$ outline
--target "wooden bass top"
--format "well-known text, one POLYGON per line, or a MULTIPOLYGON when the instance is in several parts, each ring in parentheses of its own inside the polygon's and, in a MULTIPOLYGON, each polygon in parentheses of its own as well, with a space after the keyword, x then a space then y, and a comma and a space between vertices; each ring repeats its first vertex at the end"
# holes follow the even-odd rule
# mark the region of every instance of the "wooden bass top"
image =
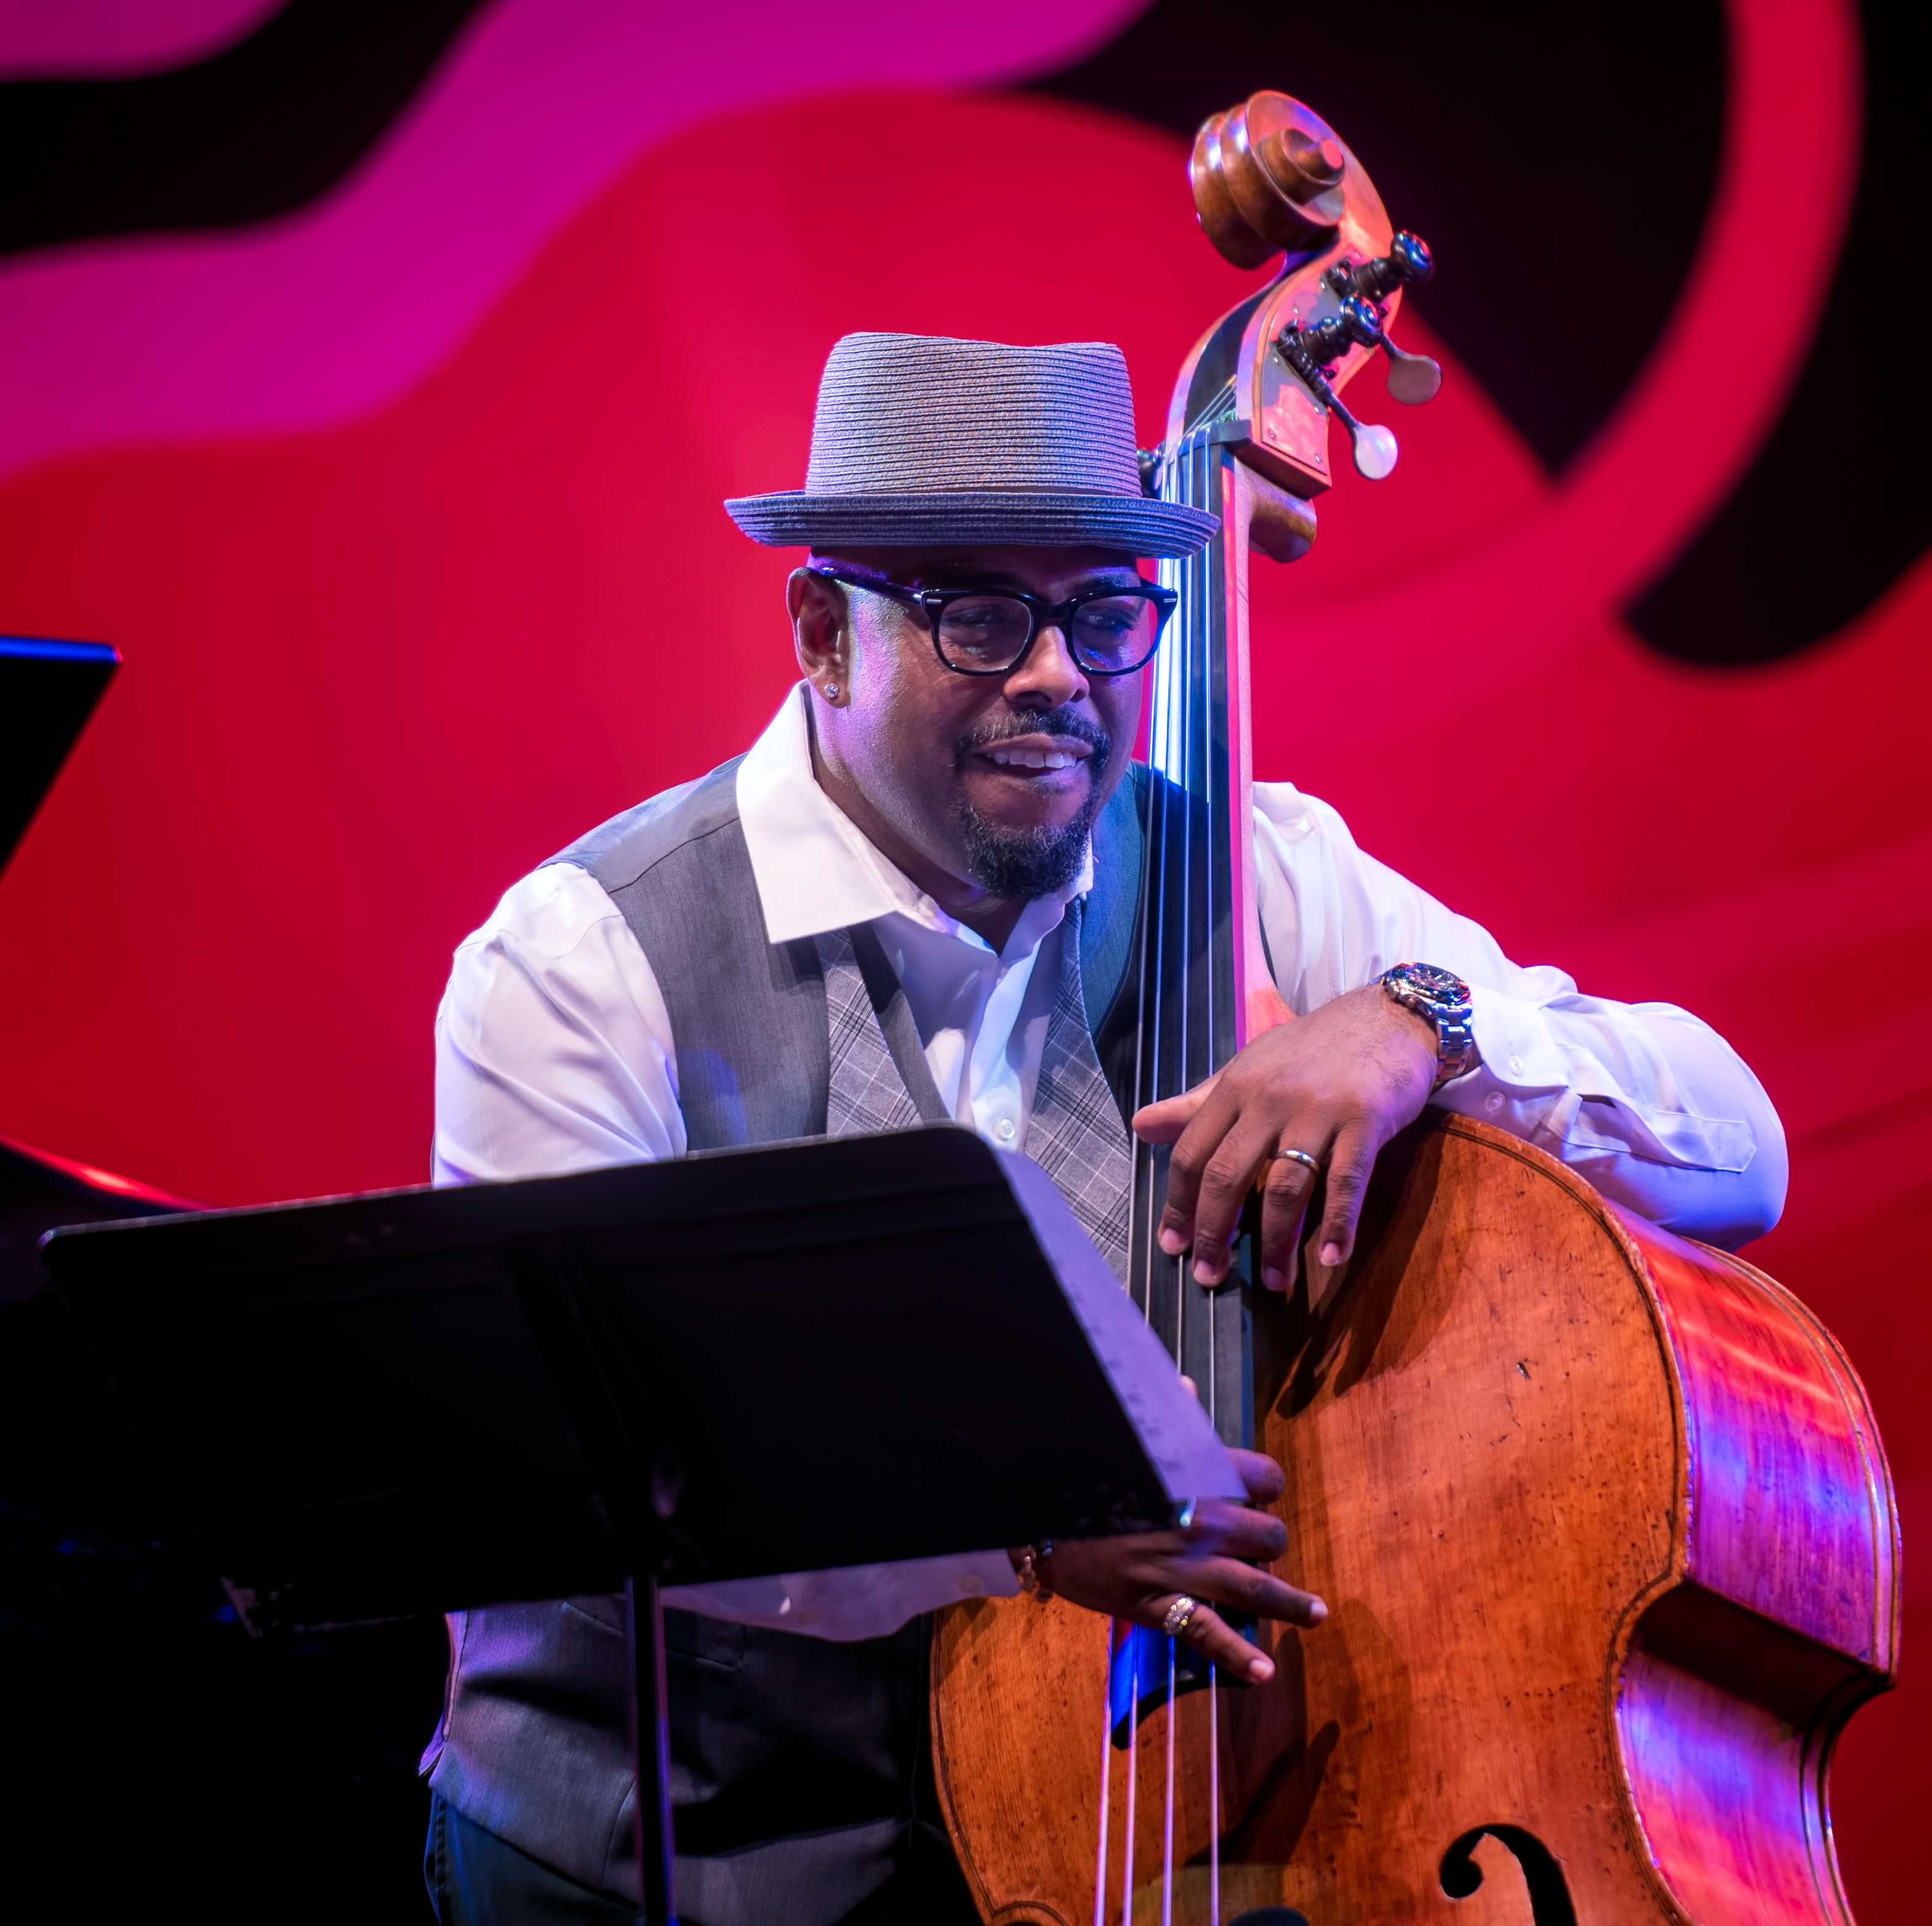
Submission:
MULTIPOLYGON (((1433 1116, 1384 1151, 1354 1260, 1334 1277, 1316 1267, 1287 1301, 1254 1292, 1257 1442, 1285 1466, 1290 1549, 1280 1572, 1329 1601, 1330 1621, 1306 1634, 1274 1628, 1276 1679, 1218 1694, 1218 1774, 1210 1775, 1206 1694, 1154 1712, 1139 1730, 1134 1883, 1140 1905, 1159 1901, 1167 1720, 1174 1718, 1178 1784, 1219 1787, 1219 1814, 1196 1796, 1176 1809, 1172 1918, 1206 1922, 1210 1826, 1220 1832, 1222 1919, 1260 1906, 1292 1906, 1318 1926, 1426 1920, 1604 1925, 1664 1919, 1708 1926, 1850 1922, 1831 1846, 1828 1791, 1831 1745, 1852 1710, 1895 1677, 1900 1562, 1894 1493, 1867 1399, 1841 1349, 1804 1306, 1751 1266, 1634 1221, 1551 1157, 1483 1124, 1433 1116)), ((988 1919, 1081 1922, 1093 1918, 1106 1628, 1070 1607, 1023 1600, 962 1607, 940 1630, 934 1720, 1029 1738, 981 1761, 942 1745, 948 1816, 959 1841, 1003 1836, 1002 1889, 980 1893, 988 1919), (1044 1668, 1062 1688, 1059 1711, 1002 1701, 1044 1668)), ((1116 1817, 1104 1916, 1121 1919, 1122 1827, 1116 1817)), ((1110 1806, 1126 1811, 1126 1754, 1109 1751, 1110 1806)))

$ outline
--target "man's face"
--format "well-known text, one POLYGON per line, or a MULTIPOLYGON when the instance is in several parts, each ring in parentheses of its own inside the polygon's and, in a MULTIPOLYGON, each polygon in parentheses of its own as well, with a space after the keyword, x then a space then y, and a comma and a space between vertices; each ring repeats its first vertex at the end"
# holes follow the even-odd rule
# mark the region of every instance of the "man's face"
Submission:
MULTIPOLYGON (((962 675, 941 663, 924 612, 902 601, 801 572, 792 578, 791 594, 800 663, 820 693, 836 682, 838 696, 812 702, 821 780, 876 839, 899 844, 945 874, 1000 899, 1022 899, 1062 889, 1077 872, 1090 825, 1123 775, 1138 726, 1145 669, 1112 678, 1090 675, 1073 659, 1061 628, 1040 631, 1021 662, 1004 675, 962 675), (863 799, 860 812, 842 787, 863 799)), ((1102 550, 1015 548, 938 550, 851 550, 814 556, 814 562, 918 589, 1019 589, 1055 604, 1090 586, 1130 585, 1138 579, 1132 559, 1102 550)))

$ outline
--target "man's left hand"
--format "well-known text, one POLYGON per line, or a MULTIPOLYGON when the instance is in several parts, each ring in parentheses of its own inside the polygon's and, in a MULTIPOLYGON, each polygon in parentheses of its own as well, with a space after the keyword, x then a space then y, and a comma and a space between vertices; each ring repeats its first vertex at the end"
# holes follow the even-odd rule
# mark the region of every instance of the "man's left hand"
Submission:
POLYGON ((1323 1265, 1339 1266, 1352 1254, 1361 1206, 1376 1158, 1384 1143, 1420 1114, 1432 1092, 1438 1053, 1435 1028, 1371 983, 1255 1038, 1226 1068, 1183 1095, 1146 1107, 1133 1117, 1134 1131, 1147 1142, 1174 1143, 1159 1241, 1170 1256, 1193 1247, 1195 1275, 1206 1285, 1222 1281, 1244 1203, 1266 1165, 1259 1251, 1262 1281, 1272 1289, 1286 1289, 1294 1280, 1301 1225, 1316 1173, 1282 1150, 1300 1150, 1324 1167, 1327 1190, 1317 1250, 1323 1265))
MULTIPOLYGON (((1328 1610, 1324 1601, 1274 1576, 1265 1566, 1282 1556, 1288 1546, 1286 1526, 1270 1512, 1219 1499, 1202 1499, 1195 1505, 1187 1524, 1168 1531, 1081 1541, 1060 1541, 1041 1556, 1038 1576, 1054 1593, 1090 1610, 1150 1628, 1160 1628, 1182 1595, 1195 1601, 1181 1637, 1214 1663, 1261 1684, 1274 1676, 1274 1660, 1243 1637, 1214 1606, 1310 1628, 1323 1622, 1328 1610)), ((1286 1479, 1280 1466, 1262 1453, 1231 1449, 1229 1456, 1255 1506, 1270 1505, 1282 1497, 1286 1479)))

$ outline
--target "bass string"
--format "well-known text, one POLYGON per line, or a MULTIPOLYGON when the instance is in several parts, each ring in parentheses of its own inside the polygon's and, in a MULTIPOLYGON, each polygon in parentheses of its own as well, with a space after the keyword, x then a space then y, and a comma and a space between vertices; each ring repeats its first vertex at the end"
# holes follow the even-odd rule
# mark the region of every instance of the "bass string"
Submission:
MULTIPOLYGON (((1183 567, 1192 578, 1195 593, 1186 598, 1191 618, 1185 672, 1180 679, 1184 822, 1180 911, 1184 940, 1178 977, 1178 1086, 1184 1091, 1193 1082, 1191 1048, 1196 932, 1191 927, 1196 903, 1194 871, 1196 783, 1207 774, 1205 757, 1197 765, 1197 730, 1206 720, 1205 705, 1196 702, 1200 675, 1205 663, 1211 628, 1206 598, 1212 572, 1204 552, 1198 561, 1184 562, 1183 567)), ((1178 1720, 1175 1639, 1168 1639, 1166 1706, 1166 1769, 1163 1790, 1163 1858, 1162 1873, 1161 1926, 1171 1926, 1172 1893, 1172 1845, 1175 1804, 1174 1755, 1178 1720)), ((1185 1370, 1188 1264, 1184 1254, 1176 1260, 1174 1351, 1178 1370, 1185 1370)), ((1190 495, 1198 497, 1200 450, 1189 456, 1190 495)))
POLYGON ((1139 1700, 1139 1642, 1130 1631, 1129 1642, 1130 1661, 1130 1695, 1128 1703, 1128 1739, 1126 1778, 1126 1796, 1124 1842, 1124 1868, 1121 1926, 1132 1926, 1138 1771, 1138 1712, 1139 1700))
POLYGON ((1111 1670, 1118 1631, 1118 1620, 1110 1617, 1108 1625, 1106 1674, 1102 1682, 1098 1835, 1093 1926, 1106 1926, 1105 1905, 1108 1844, 1112 1737, 1111 1670))
MULTIPOLYGON (((1143 837, 1137 1005, 1133 1089, 1136 1101, 1156 1100, 1162 1095, 1160 1019, 1166 960, 1160 933, 1165 922, 1168 812, 1164 789, 1150 781, 1143 837)), ((1133 1141, 1135 1170, 1130 1191, 1126 1288, 1131 1290, 1136 1270, 1142 1281, 1144 1321, 1151 1328, 1157 1212, 1154 1209, 1156 1163, 1155 1147, 1133 1141)), ((1102 1677, 1100 1783, 1094 1917, 1096 1926, 1104 1926, 1108 1859, 1113 1718, 1112 1682, 1118 1622, 1110 1620, 1106 1667, 1102 1677)), ((1125 1629, 1130 1676, 1126 1799, 1123 1850, 1122 1926, 1130 1926, 1136 1805, 1139 1645, 1131 1624, 1125 1629)), ((1150 729, 1150 760, 1154 771, 1165 772, 1170 659, 1165 651, 1156 658, 1150 729)))
MULTIPOLYGON (((1204 1044, 1212 1055, 1216 989, 1211 951, 1215 881, 1213 852, 1213 595, 1222 583, 1210 550, 1162 568, 1181 590, 1174 646, 1156 658, 1150 731, 1153 767, 1168 781, 1150 789, 1143 851, 1143 923, 1138 966, 1141 1019, 1136 1027, 1134 1089, 1155 1101, 1191 1087, 1190 1047, 1193 1040, 1193 958, 1197 936, 1207 940, 1204 1044), (1209 834, 1199 882, 1206 897, 1208 927, 1195 930, 1196 809, 1209 834), (1178 862, 1173 894, 1183 927, 1169 922, 1170 874, 1178 862), (1174 852, 1174 790, 1178 790, 1179 852, 1174 852)), ((1138 1256, 1144 1320, 1151 1325, 1156 1266, 1174 1264, 1174 1355, 1178 1371, 1185 1361, 1186 1260, 1166 1260, 1156 1247, 1158 1151, 1136 1145, 1136 1177, 1130 1195, 1130 1285, 1138 1256)), ((1140 1645, 1130 1628, 1126 1802, 1123 1827, 1122 1926, 1132 1920, 1137 1804, 1140 1645)), ((1167 1737, 1162 1821, 1162 1921, 1172 1918, 1173 1830, 1176 1799, 1177 1647, 1169 1638, 1166 1686, 1167 1737)), ((1217 470, 1213 451, 1203 436, 1170 463, 1168 496, 1204 507, 1217 470)), ((1210 1919, 1219 1926, 1218 1671, 1210 1664, 1208 1679, 1210 1750, 1210 1919)), ((1111 1801, 1112 1700, 1103 1691, 1102 1750, 1094 1910, 1096 1926, 1104 1920, 1111 1801)), ((1210 1422, 1218 1420, 1218 1301, 1208 1295, 1208 1401, 1210 1422)))
POLYGON ((1172 1926, 1176 1741, 1176 1721, 1174 1715, 1176 1678, 1175 1640, 1168 1638, 1167 1695, 1168 1718, 1166 1722, 1161 1916, 1161 1926, 1172 1926))
MULTIPOLYGON (((1221 1818, 1219 1772, 1218 1668, 1210 1661, 1208 1679, 1209 1736, 1209 1873, 1208 1898, 1210 1926, 1220 1926, 1220 1856, 1221 1818)), ((1221 1348, 1220 1321, 1222 1313, 1220 1294, 1211 1297, 1209 1357, 1210 1415, 1218 1433, 1218 1365, 1221 1348)), ((1234 768, 1228 770, 1228 807, 1231 816, 1239 793, 1234 768)), ((1232 852, 1236 845, 1231 837, 1225 845, 1230 864, 1230 903, 1233 903, 1232 852)), ((1224 571, 1229 564, 1226 543, 1231 538, 1225 529, 1222 535, 1221 562, 1224 571)), ((1210 997, 1216 987, 1216 980, 1210 972, 1210 997)), ((1234 1311, 1239 1300, 1236 1293, 1228 1310, 1234 1311)), ((1223 651, 1223 674, 1226 674, 1227 655, 1223 651)), ((1237 549, 1235 565, 1240 566, 1240 553, 1237 549)), ((1223 609, 1227 585, 1223 583, 1223 609)), ((1235 752, 1231 740, 1229 755, 1235 752)))
MULTIPOLYGON (((1184 936, 1176 969, 1176 1094, 1189 1086, 1189 1033, 1192 993, 1192 932, 1186 927, 1192 909, 1195 641, 1198 625, 1192 620, 1196 609, 1191 597, 1184 601, 1190 617, 1178 688, 1181 725, 1179 734, 1183 819, 1179 915, 1184 936)), ((1161 1926, 1171 1926, 1176 1712, 1175 1640, 1168 1637, 1165 1709, 1166 1766, 1162 1788, 1162 1852, 1160 1901, 1161 1926)), ((1187 1263, 1184 1254, 1174 1260, 1173 1349, 1178 1372, 1184 1370, 1187 1263)))
MULTIPOLYGON (((1218 593, 1225 611, 1229 531, 1224 526, 1204 555, 1201 574, 1203 586, 1200 685, 1203 692, 1202 724, 1204 732, 1211 732, 1214 711, 1214 598, 1218 593)), ((1208 1052, 1211 1059, 1217 1034, 1215 1000, 1219 985, 1210 942, 1214 922, 1214 870, 1215 848, 1229 846, 1215 834, 1214 743, 1204 741, 1201 768, 1204 792, 1208 946, 1206 981, 1208 1052)), ((1210 1908, 1216 1922, 1219 1914, 1218 1846, 1219 1818, 1216 1676, 1210 1664, 1208 1676, 1210 1745, 1209 1834, 1215 1862, 1210 1868, 1210 1908)), ((1208 1292, 1208 1408, 1218 1433, 1218 1364, 1221 1292, 1208 1292)), ((1204 497, 1218 492, 1219 465, 1210 446, 1202 450, 1203 473, 1198 505, 1207 505, 1204 497)), ((1174 1717, 1171 1705, 1170 1733, 1174 1717)))
MULTIPOLYGON (((1165 909, 1167 811, 1164 792, 1150 780, 1144 837, 1138 1018, 1136 1028, 1135 1101, 1156 1098, 1160 1073, 1159 1017, 1165 961, 1159 936, 1165 909), (1157 804, 1161 861, 1156 862, 1157 804), (1148 981, 1150 957, 1154 982, 1148 981), (1154 1032, 1150 1050, 1150 1018, 1154 1032)), ((1153 1206, 1156 1167, 1155 1149, 1135 1140, 1132 1148, 1136 1167, 1130 1200, 1129 1288, 1132 1287, 1137 1253, 1134 1214, 1141 1210, 1144 1179, 1145 1189, 1144 1221, 1139 1226, 1138 1272, 1142 1283, 1144 1319, 1151 1326, 1155 1213, 1153 1206)), ((1164 653, 1156 658, 1150 748, 1154 771, 1161 770, 1165 749, 1164 717, 1169 662, 1164 653)))
MULTIPOLYGON (((1215 978, 1212 956, 1214 775, 1211 739, 1214 607, 1217 574, 1211 547, 1197 557, 1182 559, 1180 569, 1187 590, 1181 601, 1186 623, 1180 657, 1183 671, 1169 699, 1178 706, 1182 823, 1179 908, 1180 924, 1175 1002, 1176 1094, 1193 1086, 1196 1071, 1214 1067, 1192 1060, 1196 1047, 1213 1056, 1215 978), (1194 963, 1205 939, 1207 972, 1199 988, 1204 1001, 1205 1029, 1196 1044, 1194 963), (1198 830, 1208 832, 1198 886, 1208 913, 1203 928, 1194 927, 1197 894, 1195 855, 1198 830)), ((1176 1802, 1175 1753, 1178 1737, 1177 1642, 1170 1636, 1168 1652, 1161 1910, 1162 1926, 1171 1926, 1173 1886, 1172 1846, 1176 1802)), ((1185 452, 1186 494, 1193 505, 1205 505, 1216 468, 1211 448, 1203 437, 1185 452)), ((1174 1348, 1177 1370, 1184 1369, 1186 1353, 1187 1266, 1184 1257, 1175 1261, 1174 1348)), ((1214 1418, 1214 1298, 1208 1296, 1208 1409, 1214 1418)))
MULTIPOLYGON (((1187 920, 1182 963, 1180 1089, 1217 1068, 1220 977, 1213 941, 1221 897, 1226 897, 1232 941, 1237 906, 1232 838, 1216 836, 1216 714, 1225 713, 1228 690, 1216 687, 1216 671, 1227 677, 1226 648, 1233 642, 1224 620, 1228 597, 1240 592, 1238 532, 1224 526, 1217 539, 1196 559, 1180 565, 1191 592, 1183 598, 1189 624, 1181 687, 1184 810, 1183 917, 1187 920), (1201 984, 1203 1062, 1197 1066, 1188 1059, 1186 1044, 1194 1015, 1191 964, 1198 948, 1206 972, 1201 984), (1201 928, 1192 927, 1196 898, 1192 876, 1198 789, 1202 831, 1201 928), (1228 865, 1225 879, 1217 878, 1217 849, 1228 865), (1216 659, 1217 625, 1224 647, 1216 659)), ((1210 1926, 1218 1926, 1220 1914, 1218 1668, 1210 1663, 1208 1669, 1209 1852, 1208 1904, 1210 1926)), ((1220 510, 1222 462, 1204 433, 1186 453, 1189 505, 1220 510)), ((1233 1301, 1224 1307, 1222 1291, 1207 1293, 1207 1409, 1219 1433, 1218 1375, 1222 1319, 1238 1307, 1233 1301)), ((1165 1826, 1171 1846, 1163 1874, 1163 1926, 1172 1904, 1172 1839, 1174 1784, 1171 1763, 1177 1722, 1174 1641, 1169 1640, 1168 1736, 1170 1756, 1165 1826)), ((1185 1265, 1177 1275, 1177 1364, 1184 1358, 1185 1265)), ((1224 811, 1233 807, 1236 772, 1231 765, 1220 790, 1224 811)))
POLYGON ((1210 1817, 1209 1835, 1209 1926, 1220 1926, 1220 1805, 1218 1763, 1219 1759, 1217 1688, 1217 1668, 1210 1663, 1208 1676, 1210 1817))

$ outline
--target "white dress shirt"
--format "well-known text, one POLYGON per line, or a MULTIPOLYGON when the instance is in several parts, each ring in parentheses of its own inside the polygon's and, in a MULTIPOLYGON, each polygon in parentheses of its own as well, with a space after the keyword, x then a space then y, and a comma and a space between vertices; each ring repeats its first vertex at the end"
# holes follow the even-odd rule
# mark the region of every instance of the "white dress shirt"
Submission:
MULTIPOLYGON (((1669 1004, 1623 1005, 1582 996, 1560 969, 1513 964, 1488 933, 1359 849, 1335 811, 1283 783, 1255 785, 1258 912, 1280 992, 1301 1014, 1406 960, 1450 969, 1471 984, 1480 1065, 1438 1093, 1438 1104, 1493 1123, 1558 1155, 1612 1198, 1681 1233, 1732 1245, 1768 1230, 1781 1211, 1787 1171, 1783 1129, 1760 1084, 1721 1038, 1669 1004)), ((434 1177, 438 1185, 496 1181, 677 1156, 686 1149, 670 1022, 650 963, 614 901, 581 867, 553 864, 513 884, 487 922, 459 947, 436 1022, 434 1177)), ((886 860, 820 789, 812 774, 802 683, 739 766, 739 810, 770 939, 775 943, 872 922, 899 975, 939 1092, 953 1115, 1002 1149, 1024 1145, 1052 1000, 1051 969, 1033 979, 1040 945, 1093 880, 1093 852, 1066 892, 1030 903, 1001 951, 953 919, 886 860)), ((914 1613, 967 1596, 1016 1589, 1004 1550, 667 1592, 667 1601, 722 1616, 850 1639, 887 1633, 914 1613)))

